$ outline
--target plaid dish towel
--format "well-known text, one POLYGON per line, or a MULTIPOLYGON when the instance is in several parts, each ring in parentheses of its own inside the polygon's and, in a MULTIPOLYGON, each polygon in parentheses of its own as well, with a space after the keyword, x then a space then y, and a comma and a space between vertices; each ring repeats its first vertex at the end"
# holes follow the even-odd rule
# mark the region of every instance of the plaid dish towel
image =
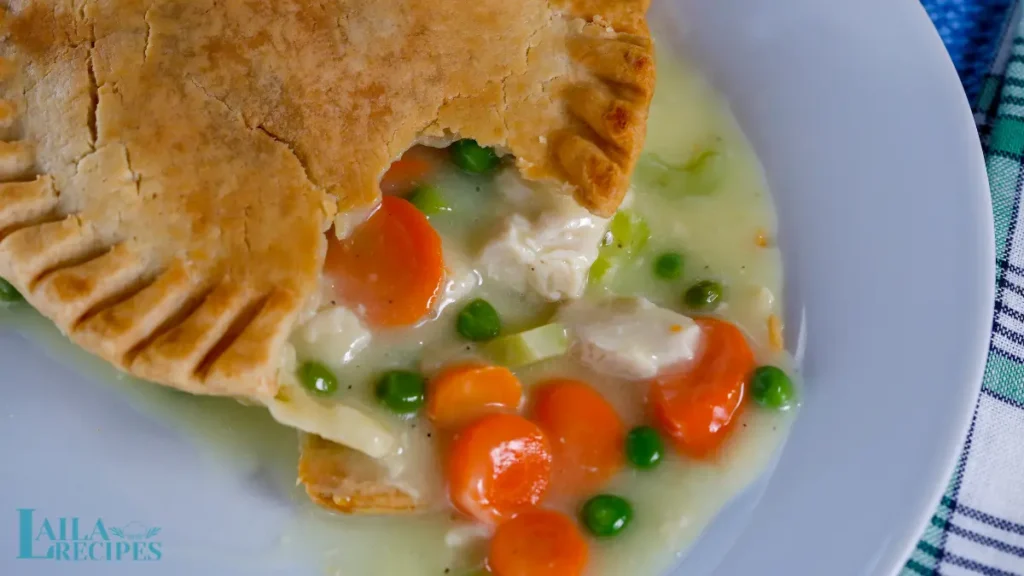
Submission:
POLYGON ((1022 0, 922 0, 952 56, 974 110, 985 153, 992 197, 996 238, 997 280, 995 318, 983 386, 960 460, 940 505, 900 576, 981 574, 991 576, 1024 576, 1024 214, 1021 210, 1021 191, 1024 180, 1024 24, 1021 20, 1022 0))

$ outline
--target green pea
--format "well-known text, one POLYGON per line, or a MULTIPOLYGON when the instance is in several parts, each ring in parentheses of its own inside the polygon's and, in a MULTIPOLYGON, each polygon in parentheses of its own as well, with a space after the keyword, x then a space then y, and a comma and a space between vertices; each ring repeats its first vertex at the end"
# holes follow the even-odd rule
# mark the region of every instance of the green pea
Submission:
POLYGON ((310 361, 302 364, 298 370, 298 378, 303 387, 307 389, 311 393, 322 396, 326 396, 334 394, 338 388, 338 382, 337 378, 331 370, 319 362, 310 361))
POLYGON ((674 252, 668 252, 659 256, 655 262, 654 269, 656 276, 662 279, 669 280, 677 279, 682 275, 684 259, 681 254, 674 252))
POLYGON ((425 380, 422 375, 410 371, 396 370, 385 373, 379 380, 375 389, 375 394, 379 401, 393 412, 402 415, 411 415, 418 411, 425 402, 425 380))
POLYGON ((692 310, 705 311, 713 310, 718 307, 722 298, 723 290, 721 285, 717 282, 709 280, 704 280, 693 285, 684 293, 684 301, 686 306, 692 310))
POLYGON ((465 338, 471 341, 477 342, 490 340, 498 336, 501 328, 501 320, 495 308, 488 301, 481 299, 475 299, 467 304, 460 312, 457 317, 457 331, 465 338))
POLYGON ((650 469, 656 467, 662 460, 664 456, 664 445, 658 433, 654 428, 647 426, 643 426, 632 429, 627 435, 625 450, 627 458, 638 469, 650 469))
POLYGON ((594 536, 601 537, 608 537, 615 536, 622 532, 632 520, 633 513, 632 508, 628 501, 618 496, 605 494, 592 497, 584 504, 581 514, 583 523, 594 536))
POLYGON ((443 212, 449 212, 453 209, 445 200, 442 193, 438 187, 431 185, 423 185, 417 187, 408 198, 411 203, 419 210, 423 213, 428 216, 434 215, 443 212))
POLYGON ((450 151, 453 162, 461 169, 472 174, 486 174, 492 172, 498 165, 501 160, 492 148, 480 146, 475 140, 464 139, 453 143, 450 147, 450 151))
POLYGON ((780 410, 784 410, 790 407, 795 395, 794 387, 791 379, 785 372, 777 367, 768 365, 759 367, 755 370, 751 379, 751 393, 755 401, 763 406, 780 410))
POLYGON ((4 302, 11 303, 23 301, 22 295, 8 282, 2 278, 0 278, 0 302, 4 302))

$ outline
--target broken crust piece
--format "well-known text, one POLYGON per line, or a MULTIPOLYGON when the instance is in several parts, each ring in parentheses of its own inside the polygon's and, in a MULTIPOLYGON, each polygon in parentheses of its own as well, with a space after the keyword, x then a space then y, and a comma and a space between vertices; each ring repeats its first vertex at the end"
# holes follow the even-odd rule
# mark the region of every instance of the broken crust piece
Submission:
POLYGON ((320 506, 345 514, 389 514, 417 512, 424 505, 399 488, 384 481, 382 468, 378 467, 366 456, 351 449, 311 434, 305 434, 302 441, 302 448, 298 471, 300 483, 304 485, 309 498, 320 506))
POLYGON ((305 0, 10 0, 0 17, 0 107, 4 112, 0 162, 0 274, 78 344, 126 372, 192 393, 262 399, 276 394, 278 357, 298 314, 317 288, 326 245, 324 233, 339 210, 364 209, 378 200, 378 181, 392 161, 418 141, 466 137, 514 156, 524 177, 559 184, 592 212, 608 217, 621 202, 643 141, 654 80, 652 45, 643 17, 649 0, 340 0, 328 3, 305 0))

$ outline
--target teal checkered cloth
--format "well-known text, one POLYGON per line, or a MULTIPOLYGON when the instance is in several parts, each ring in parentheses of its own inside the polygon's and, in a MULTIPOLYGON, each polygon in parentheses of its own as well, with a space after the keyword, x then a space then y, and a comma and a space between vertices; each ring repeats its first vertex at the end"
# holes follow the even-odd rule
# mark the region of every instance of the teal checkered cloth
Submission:
MULTIPOLYGON (((948 26, 943 35, 966 87, 977 85, 974 111, 984 147, 992 197, 996 237, 997 291, 991 343, 982 391, 958 465, 938 509, 900 576, 981 574, 992 576, 1024 576, 1024 215, 1021 211, 1022 185, 1024 181, 1024 24, 1020 23, 1020 7, 1009 6, 999 19, 1012 24, 989 32, 993 37, 994 64, 987 76, 968 77, 972 72, 957 59, 958 42, 948 37, 948 26)), ((972 4, 971 0, 924 0, 934 20, 938 8, 949 9, 951 4, 972 4)), ((936 19, 941 33, 944 24, 936 19)))

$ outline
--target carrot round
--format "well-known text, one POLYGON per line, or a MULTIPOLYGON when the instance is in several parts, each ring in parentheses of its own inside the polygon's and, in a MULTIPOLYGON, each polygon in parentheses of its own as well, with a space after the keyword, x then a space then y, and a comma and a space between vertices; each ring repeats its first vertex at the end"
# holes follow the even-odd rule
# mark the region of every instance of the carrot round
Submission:
POLYGON ((709 456, 719 448, 731 429, 730 425, 742 410, 747 380, 755 365, 752 352, 744 336, 736 326, 718 319, 704 318, 696 320, 703 333, 703 349, 696 364, 687 372, 655 379, 650 387, 649 401, 655 422, 662 432, 672 439, 677 449, 683 454, 697 458, 709 456))
POLYGON ((458 433, 453 439, 448 456, 446 471, 450 499, 455 507, 466 514, 486 523, 497 524, 538 505, 546 492, 550 480, 551 454, 548 441, 539 427, 521 416, 509 414, 493 414, 484 416, 458 433))
POLYGON ((526 512, 499 526, 491 543, 487 563, 488 568, 494 576, 580 576, 586 567, 588 553, 587 543, 572 520, 563 514, 554 511, 538 509, 526 512))
POLYGON ((519 406, 522 395, 522 387, 515 375, 505 367, 470 363, 458 365, 447 368, 430 380, 428 385, 426 415, 438 427, 444 429, 454 429, 465 425, 490 412, 505 410, 514 410, 519 406))
POLYGON ((400 159, 393 162, 389 169, 381 178, 380 188, 383 195, 403 195, 411 191, 415 186, 425 183, 428 178, 434 171, 438 163, 438 155, 440 151, 427 147, 417 146, 407 151, 400 159))
POLYGON ((574 380, 560 379, 542 384, 534 395, 533 418, 545 432, 552 444, 553 458, 552 488, 562 494, 580 495, 595 491, 621 469, 624 463, 624 445, 626 430, 616 410, 595 390, 586 383, 574 380))
POLYGON ((445 271, 440 238, 423 214, 407 201, 397 197, 385 196, 377 210, 345 240, 330 239, 324 271, 334 280, 336 292, 341 300, 350 305, 374 326, 403 326, 416 323, 428 313, 444 279, 445 271))

